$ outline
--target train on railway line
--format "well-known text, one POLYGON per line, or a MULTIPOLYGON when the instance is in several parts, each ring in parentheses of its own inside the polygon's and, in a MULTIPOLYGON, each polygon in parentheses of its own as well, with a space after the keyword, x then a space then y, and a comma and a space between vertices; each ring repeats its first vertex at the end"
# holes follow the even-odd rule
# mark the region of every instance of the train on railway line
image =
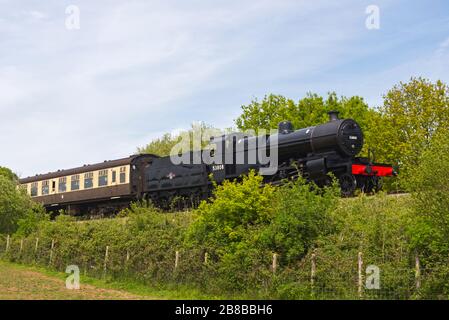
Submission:
MULTIPOLYGON (((166 208, 176 200, 178 207, 196 206, 199 202, 210 197, 213 187, 212 179, 219 184, 228 179, 236 179, 252 170, 261 171, 267 167, 267 163, 256 157, 255 161, 248 161, 251 149, 256 139, 260 140, 261 136, 253 136, 240 133, 234 133, 212 138, 214 149, 191 151, 183 155, 190 159, 203 159, 203 153, 220 150, 214 162, 184 163, 174 164, 170 156, 165 157, 149 154, 139 154, 124 158, 66 170, 62 170, 20 179, 20 184, 34 200, 41 203, 49 211, 55 212, 62 209, 72 215, 104 215, 113 214, 126 207, 133 201, 149 200, 161 208, 166 208), (226 162, 224 158, 234 160, 226 162), (238 163, 237 158, 244 159, 238 163)), ((263 176, 266 183, 280 183, 286 179, 301 176, 321 186, 330 182, 330 172, 339 180, 342 196, 352 196, 357 189, 367 193, 376 192, 381 188, 382 178, 396 175, 394 168, 390 165, 374 163, 368 158, 357 157, 363 147, 363 134, 362 129, 357 122, 351 119, 339 119, 337 111, 330 111, 328 123, 296 130, 289 121, 283 121, 279 125, 277 134, 262 136, 266 150, 276 142, 276 170, 263 176)))

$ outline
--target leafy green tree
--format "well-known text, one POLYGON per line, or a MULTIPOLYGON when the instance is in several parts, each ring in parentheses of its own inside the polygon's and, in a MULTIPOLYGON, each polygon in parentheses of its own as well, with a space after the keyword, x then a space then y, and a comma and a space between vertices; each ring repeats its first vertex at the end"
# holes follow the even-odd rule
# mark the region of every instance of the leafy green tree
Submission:
POLYGON ((165 156, 169 155, 173 147, 180 141, 181 137, 179 136, 173 135, 169 133, 165 133, 161 138, 157 138, 153 140, 148 144, 142 148, 138 148, 138 153, 143 153, 154 154, 160 156, 165 156))
POLYGON ((276 129, 279 122, 292 119, 297 110, 297 106, 294 101, 283 96, 279 95, 270 94, 261 101, 257 99, 252 100, 250 104, 242 106, 242 113, 235 121, 238 129, 243 131, 248 130, 253 130, 266 129, 264 130, 276 129))
POLYGON ((18 230, 23 235, 27 235, 36 229, 39 222, 48 218, 44 208, 39 204, 33 202, 26 192, 21 188, 19 187, 17 175, 13 173, 10 169, 4 167, 0 167, 0 233, 12 234, 18 230))
POLYGON ((377 128, 375 133, 372 137, 372 142, 378 154, 382 161, 399 165, 403 177, 407 176, 409 170, 418 164, 423 151, 427 149, 434 134, 438 129, 449 126, 449 87, 441 81, 432 82, 422 78, 411 78, 409 82, 402 82, 392 88, 384 97, 384 103, 380 110, 381 116, 373 119, 373 127, 377 128))
POLYGON ((339 111, 342 118, 351 118, 357 121, 363 129, 365 138, 365 147, 362 153, 366 154, 371 145, 372 136, 375 134, 375 127, 372 126, 374 117, 375 119, 378 115, 377 111, 369 108, 361 97, 355 96, 349 98, 345 97, 339 98, 334 91, 325 98, 316 94, 310 93, 296 103, 292 100, 279 95, 270 94, 261 101, 254 99, 250 104, 242 106, 242 113, 235 121, 238 129, 243 130, 276 129, 280 121, 287 120, 291 121, 293 125, 296 129, 312 126, 324 123, 328 121, 328 117, 327 112, 334 110, 339 111))
POLYGON ((0 175, 0 233, 6 233, 10 234, 16 232, 18 225, 18 221, 26 216, 29 211, 33 206, 31 199, 27 196, 23 190, 17 188, 17 183, 11 180, 4 175, 0 175))
POLYGON ((208 145, 209 142, 208 135, 219 135, 223 133, 221 130, 216 129, 211 126, 201 122, 192 124, 190 130, 180 132, 179 134, 175 134, 166 133, 160 138, 155 139, 145 146, 141 148, 138 148, 138 153, 145 153, 154 154, 160 156, 166 156, 178 153, 178 149, 174 147, 180 144, 184 152, 191 150, 198 150, 203 148, 208 145))
POLYGON ((0 176, 3 176, 7 178, 12 181, 14 181, 18 180, 18 178, 16 174, 12 172, 9 168, 3 167, 0 166, 0 176))

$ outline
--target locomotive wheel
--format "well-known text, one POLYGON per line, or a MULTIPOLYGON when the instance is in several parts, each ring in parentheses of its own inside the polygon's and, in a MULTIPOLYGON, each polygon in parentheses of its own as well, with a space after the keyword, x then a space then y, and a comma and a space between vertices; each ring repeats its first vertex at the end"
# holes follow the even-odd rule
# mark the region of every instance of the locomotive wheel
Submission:
POLYGON ((353 196, 356 188, 357 186, 357 182, 355 177, 351 174, 344 174, 339 177, 339 182, 342 196, 347 197, 353 196))
POLYGON ((374 187, 374 183, 371 177, 367 177, 369 178, 357 179, 357 187, 364 193, 369 194, 373 192, 374 187))
POLYGON ((377 192, 381 191, 383 185, 383 181, 382 178, 378 177, 377 178, 375 182, 374 189, 375 192, 377 192))

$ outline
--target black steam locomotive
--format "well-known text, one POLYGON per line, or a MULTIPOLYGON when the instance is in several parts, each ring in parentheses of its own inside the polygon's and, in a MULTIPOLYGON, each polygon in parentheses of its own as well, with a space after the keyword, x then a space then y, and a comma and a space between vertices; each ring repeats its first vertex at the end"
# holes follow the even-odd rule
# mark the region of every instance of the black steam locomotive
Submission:
POLYGON ((175 201, 182 207, 193 205, 210 196, 213 184, 210 179, 211 173, 215 182, 220 183, 227 179, 235 179, 252 169, 262 172, 267 183, 280 183, 283 179, 300 175, 320 185, 324 185, 330 181, 329 172, 339 179, 342 196, 351 196, 358 188, 367 193, 380 190, 382 177, 395 175, 393 167, 389 165, 371 163, 369 159, 357 157, 363 146, 363 133, 359 125, 353 119, 338 119, 338 112, 332 111, 329 115, 329 122, 308 128, 294 130, 289 121, 280 122, 277 134, 262 136, 253 136, 237 133, 211 138, 212 148, 178 155, 181 162, 176 164, 176 157, 159 157, 155 155, 136 155, 126 158, 51 173, 23 179, 20 182, 30 195, 50 210, 66 209, 70 214, 96 213, 108 214, 129 205, 130 201, 148 199, 159 206, 166 207, 175 201))

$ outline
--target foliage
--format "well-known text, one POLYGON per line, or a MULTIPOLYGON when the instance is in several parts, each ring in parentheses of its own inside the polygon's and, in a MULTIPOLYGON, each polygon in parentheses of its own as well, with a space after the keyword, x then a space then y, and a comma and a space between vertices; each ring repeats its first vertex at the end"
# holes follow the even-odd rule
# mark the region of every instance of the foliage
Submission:
POLYGON ((284 120, 293 120, 292 114, 293 115, 297 109, 296 103, 292 100, 280 95, 271 94, 266 96, 260 102, 257 98, 252 100, 250 104, 242 106, 242 113, 235 121, 238 129, 243 131, 252 129, 255 130, 263 129, 268 130, 277 128, 278 123, 284 120))
POLYGON ((414 223, 411 228, 410 233, 412 240, 411 244, 414 249, 424 254, 428 259, 435 260, 445 259, 449 253, 449 245, 447 240, 449 236, 449 130, 440 128, 430 141, 430 146, 422 154, 419 160, 419 165, 411 170, 411 175, 408 181, 408 187, 413 192, 415 215, 414 223))
POLYGON ((169 133, 165 133, 161 138, 157 138, 153 140, 148 144, 142 148, 138 148, 138 153, 153 154, 160 156, 166 156, 171 154, 171 151, 176 144, 181 140, 180 136, 173 135, 169 133))
POLYGON ((222 134, 222 131, 214 128, 213 127, 202 122, 198 123, 193 123, 190 130, 180 132, 179 134, 174 134, 166 133, 160 138, 155 139, 145 146, 141 148, 138 148, 138 153, 145 153, 154 154, 160 156, 166 156, 179 153, 179 151, 186 152, 200 150, 209 144, 209 135, 218 135, 222 134))
POLYGON ((226 181, 215 189, 213 199, 209 202, 203 201, 197 210, 198 219, 194 223, 191 228, 190 233, 191 238, 196 242, 206 244, 211 247, 226 247, 233 243, 237 243, 246 238, 250 227, 269 223, 273 215, 273 209, 272 202, 275 201, 275 190, 272 186, 267 184, 262 186, 262 176, 256 175, 254 171, 251 171, 248 176, 244 176, 242 182, 234 181, 226 181))
POLYGON ((362 195, 353 199, 341 199, 336 209, 331 213, 336 225, 334 232, 320 239, 315 251, 317 258, 317 285, 332 291, 337 292, 339 296, 351 295, 356 296, 355 288, 351 288, 346 285, 348 280, 357 281, 357 260, 359 251, 362 255, 363 265, 363 274, 369 265, 377 266, 381 272, 380 289, 371 291, 365 289, 365 295, 375 298, 403 299, 411 296, 409 287, 413 282, 413 265, 410 258, 411 253, 408 247, 409 240, 406 233, 407 227, 410 223, 411 211, 411 200, 409 196, 395 197, 380 194, 373 197, 362 195))
POLYGON ((250 104, 242 106, 242 114, 235 121, 239 130, 256 130, 263 129, 268 130, 277 128, 279 121, 288 120, 292 122, 294 128, 299 129, 324 123, 328 121, 328 117, 327 112, 334 110, 339 111, 342 118, 352 118, 358 122, 364 131, 366 145, 365 152, 371 147, 371 137, 376 129, 371 126, 373 117, 376 117, 377 113, 374 109, 370 109, 361 97, 355 96, 349 98, 345 97, 339 98, 334 91, 325 98, 316 94, 310 93, 296 103, 292 100, 280 95, 271 94, 266 96, 260 101, 256 99, 252 100, 250 104))
POLYGON ((267 184, 262 186, 263 178, 251 171, 248 176, 243 177, 242 181, 228 181, 216 189, 213 199, 209 203, 203 202, 196 212, 197 218, 188 230, 187 239, 190 246, 198 246, 213 254, 221 261, 219 271, 222 276, 223 286, 229 289, 237 290, 246 287, 257 288, 265 280, 270 277, 268 269, 259 270, 261 265, 268 265, 273 251, 282 257, 279 261, 282 265, 287 265, 304 257, 308 251, 320 237, 331 232, 333 224, 330 213, 338 198, 338 188, 336 184, 329 188, 320 189, 307 183, 303 179, 287 182, 282 187, 274 187, 267 184), (253 270, 250 275, 244 270, 253 270))
POLYGON ((250 104, 242 106, 242 113, 235 121, 239 130, 260 129, 276 129, 279 122, 286 120, 290 120, 296 129, 303 128, 323 123, 328 121, 327 111, 335 110, 339 111, 341 117, 351 117, 364 123, 365 121, 365 113, 370 111, 363 98, 355 96, 350 98, 342 97, 339 99, 335 92, 331 92, 326 99, 316 94, 309 93, 302 99, 296 103, 292 100, 280 95, 271 94, 266 96, 260 101, 256 99, 252 100, 250 104))
POLYGON ((418 164, 423 151, 427 149, 434 134, 440 128, 449 128, 449 87, 441 81, 432 82, 422 78, 411 78, 409 82, 402 82, 392 88, 384 97, 384 103, 380 110, 381 117, 376 119, 377 132, 373 139, 380 160, 400 166, 401 176, 406 180, 409 171, 418 164))
POLYGON ((35 204, 26 193, 23 189, 19 188, 16 180, 10 180, 11 176, 0 175, 0 233, 5 233, 10 234, 15 232, 20 225, 24 226, 26 220, 31 222, 31 219, 37 219, 42 215, 42 210, 39 205, 35 204))
MULTIPOLYGON (((54 221, 42 221, 33 233, 25 237, 23 250, 19 251, 21 235, 13 235, 11 249, 7 256, 11 260, 48 266, 52 239, 55 244, 51 265, 58 270, 65 270, 66 265, 77 264, 84 275, 120 281, 132 281, 163 290, 186 288, 208 295, 223 297, 303 299, 357 298, 357 254, 363 252, 363 268, 372 264, 381 269, 381 289, 377 291, 364 290, 364 298, 414 298, 418 293, 414 289, 414 248, 410 246, 410 235, 407 231, 413 220, 413 198, 407 196, 393 197, 382 194, 370 197, 362 195, 353 199, 340 199, 334 187, 324 190, 312 188, 299 180, 279 187, 260 187, 260 177, 254 174, 241 181, 228 182, 216 195, 213 203, 205 204, 195 212, 163 213, 148 204, 135 204, 120 218, 76 222, 73 217, 61 215, 54 221), (311 254, 316 256, 315 286, 310 286, 311 254), (278 269, 275 275, 271 270, 273 252, 278 254, 278 269), (173 267, 177 250, 179 259, 177 268, 173 267), (234 194, 242 201, 231 203, 234 194), (37 237, 40 247, 35 251, 37 237), (236 207, 244 213, 238 216, 236 207), (204 261, 205 253, 208 253, 208 261, 204 261), (108 258, 104 260, 107 246, 108 258)), ((430 270, 423 273, 422 289, 418 297, 445 298, 445 263, 426 265, 430 270)), ((0 238, 0 250, 5 250, 4 239, 0 238)))
POLYGON ((40 223, 50 220, 50 216, 42 206, 38 204, 33 204, 30 210, 26 211, 25 215, 17 220, 17 227, 16 234, 22 236, 27 236, 38 230, 40 223))
POLYGON ((332 232, 334 228, 334 222, 330 215, 331 211, 335 208, 339 194, 339 189, 336 181, 332 186, 321 189, 314 185, 310 185, 304 179, 300 178, 298 180, 288 182, 279 189, 276 194, 278 201, 276 208, 276 213, 270 225, 262 231, 262 241, 274 252, 278 253, 286 263, 301 259, 313 246, 315 242, 321 237, 332 232))
POLYGON ((17 181, 18 179, 17 175, 10 170, 9 168, 3 167, 0 166, 0 176, 3 176, 7 178, 8 180, 13 181, 17 181))

